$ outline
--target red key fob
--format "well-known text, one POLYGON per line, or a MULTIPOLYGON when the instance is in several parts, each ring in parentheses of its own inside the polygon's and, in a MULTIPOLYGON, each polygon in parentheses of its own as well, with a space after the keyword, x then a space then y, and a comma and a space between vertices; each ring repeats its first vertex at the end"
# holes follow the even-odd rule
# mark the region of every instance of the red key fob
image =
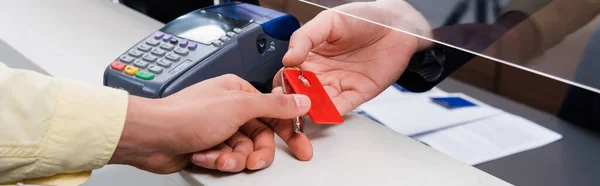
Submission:
POLYGON ((321 83, 313 72, 293 69, 284 69, 283 74, 285 80, 287 85, 292 89, 290 92, 307 95, 311 101, 311 107, 308 114, 312 121, 317 124, 342 124, 344 121, 342 117, 323 87, 321 83))

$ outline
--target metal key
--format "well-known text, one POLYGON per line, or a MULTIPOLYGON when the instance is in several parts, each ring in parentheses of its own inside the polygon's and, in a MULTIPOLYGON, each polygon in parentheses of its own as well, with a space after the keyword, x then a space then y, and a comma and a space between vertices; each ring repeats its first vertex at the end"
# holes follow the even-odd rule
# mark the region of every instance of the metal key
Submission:
MULTIPOLYGON (((302 119, 301 116, 298 116, 293 119, 293 121, 294 131, 297 133, 303 133, 302 119)), ((282 72, 281 76, 282 88, 284 94, 289 94, 293 93, 287 82, 285 77, 282 72)), ((297 69, 301 71, 298 67, 294 67, 297 69)), ((287 68, 285 67, 282 69, 284 70, 287 68)))

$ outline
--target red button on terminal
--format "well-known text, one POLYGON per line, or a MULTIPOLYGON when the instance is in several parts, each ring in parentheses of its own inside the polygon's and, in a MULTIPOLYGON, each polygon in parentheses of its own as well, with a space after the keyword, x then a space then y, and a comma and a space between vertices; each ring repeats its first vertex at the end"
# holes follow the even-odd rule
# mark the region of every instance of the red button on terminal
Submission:
POLYGON ((123 71, 125 69, 126 65, 115 61, 113 61, 111 65, 111 67, 115 70, 119 71, 123 71))

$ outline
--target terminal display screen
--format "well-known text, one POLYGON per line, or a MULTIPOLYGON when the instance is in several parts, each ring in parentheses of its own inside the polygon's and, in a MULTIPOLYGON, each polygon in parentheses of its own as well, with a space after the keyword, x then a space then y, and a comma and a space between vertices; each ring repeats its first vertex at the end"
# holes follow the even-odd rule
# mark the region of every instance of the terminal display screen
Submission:
POLYGON ((173 35, 185 38, 194 41, 206 44, 210 44, 213 40, 218 40, 220 36, 225 36, 227 32, 231 31, 235 28, 242 28, 251 22, 232 18, 218 13, 198 10, 185 15, 172 21, 163 27, 160 31, 173 35))

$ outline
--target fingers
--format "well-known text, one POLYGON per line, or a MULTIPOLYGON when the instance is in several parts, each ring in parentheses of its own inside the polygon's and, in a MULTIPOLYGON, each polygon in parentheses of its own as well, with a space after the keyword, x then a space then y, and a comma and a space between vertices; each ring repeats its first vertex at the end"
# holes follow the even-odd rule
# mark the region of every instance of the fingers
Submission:
POLYGON ((277 95, 271 94, 262 94, 248 82, 237 76, 229 74, 217 77, 215 82, 220 83, 230 90, 238 90, 251 94, 248 94, 238 97, 240 100, 235 102, 236 105, 241 105, 245 108, 238 110, 241 112, 247 112, 248 120, 250 119, 262 117, 277 118, 284 118, 286 119, 306 114, 310 108, 310 99, 304 95, 285 95, 281 94, 277 95))
POLYGON ((228 172, 238 172, 244 170, 246 167, 246 161, 248 156, 253 150, 253 144, 252 140, 240 132, 236 132, 234 135, 225 142, 225 146, 230 148, 221 148, 217 150, 209 151, 205 152, 195 153, 192 159, 193 163, 202 167, 213 169, 217 169, 221 171, 228 172), (203 162, 202 160, 202 155, 207 155, 203 162))
POLYGON ((275 154, 275 150, 274 135, 272 130, 267 125, 256 119, 251 120, 240 128, 240 131, 250 138, 254 143, 254 152, 250 153, 247 159, 246 167, 251 170, 256 170, 263 169, 271 165, 274 159, 275 154))
MULTIPOLYGON (((358 93, 352 92, 343 92, 340 94, 338 90, 329 86, 325 86, 327 87, 324 87, 326 91, 330 97, 333 97, 332 101, 341 115, 344 115, 350 112, 356 108, 361 104, 360 101, 355 101, 358 100, 365 100, 358 93)), ((283 94, 283 90, 282 87, 277 87, 272 90, 273 95, 274 94, 283 94)))
POLYGON ((259 118, 265 117, 270 118, 287 119, 306 114, 310 108, 311 102, 309 98, 305 95, 291 94, 287 95, 281 94, 254 94, 243 97, 238 104, 244 105, 248 105, 250 107, 243 110, 248 114, 248 119, 259 118))
POLYGON ((283 72, 282 69, 278 71, 274 77, 272 85, 272 87, 279 87, 283 84, 282 79, 281 75, 282 76, 283 75, 282 72, 283 72))
POLYGON ((283 88, 281 87, 276 87, 272 90, 272 94, 283 94, 283 88))
POLYGON ((288 51, 283 58, 283 62, 284 66, 298 66, 304 62, 308 55, 310 51, 318 46, 327 40, 332 30, 334 22, 335 13, 331 11, 324 11, 318 15, 313 19, 304 25, 294 33, 291 37, 289 46, 288 51))
POLYGON ((290 149, 297 159, 303 161, 307 161, 312 159, 313 154, 313 150, 311 142, 305 134, 299 134, 294 132, 293 125, 293 120, 288 119, 284 120, 280 119, 262 119, 260 120, 269 125, 275 132, 286 144, 290 149))
POLYGON ((334 98, 332 100, 338 111, 341 115, 344 115, 350 112, 359 106, 363 103, 367 101, 364 97, 357 92, 351 91, 346 91, 341 93, 334 98))
POLYGON ((243 171, 246 167, 246 161, 249 154, 253 152, 253 148, 254 146, 252 140, 245 135, 237 131, 232 137, 225 142, 228 145, 233 148, 233 152, 229 153, 222 154, 220 158, 225 159, 217 162, 217 168, 222 171, 235 172, 243 171))
POLYGON ((192 161, 195 165, 209 169, 216 169, 217 165, 217 163, 216 163, 221 155, 221 154, 228 153, 232 152, 233 150, 231 147, 225 144, 221 144, 211 149, 200 152, 194 153, 192 157, 192 161))
POLYGON ((224 86, 225 86, 226 89, 231 90, 238 90, 249 93, 255 93, 259 94, 262 93, 258 90, 247 81, 236 75, 232 74, 227 74, 214 78, 218 81, 214 81, 224 86))
MULTIPOLYGON (((294 132, 293 124, 293 120, 287 119, 288 120, 274 119, 262 119, 260 120, 269 125, 275 132, 287 145, 293 153, 298 159, 303 161, 307 161, 311 159, 313 155, 313 150, 311 142, 305 134, 298 134, 294 132)), ((278 87, 272 90, 272 94, 283 94, 282 87, 278 87)))
POLYGON ((275 147, 273 131, 266 125, 260 121, 254 119, 241 127, 239 132, 237 132, 229 139, 225 143, 218 146, 211 150, 196 153, 193 155, 192 162, 199 166, 210 169, 217 169, 226 172, 238 172, 247 168, 251 170, 256 170, 263 169, 271 165, 274 159, 275 151, 275 147))

